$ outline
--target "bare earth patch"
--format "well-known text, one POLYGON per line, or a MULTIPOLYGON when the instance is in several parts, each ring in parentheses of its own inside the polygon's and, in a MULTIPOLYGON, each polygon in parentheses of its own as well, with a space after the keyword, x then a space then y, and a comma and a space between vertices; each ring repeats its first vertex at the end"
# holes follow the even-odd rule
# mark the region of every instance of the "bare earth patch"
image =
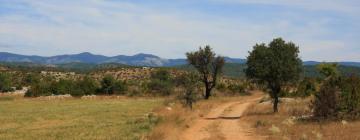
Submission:
POLYGON ((256 91, 253 96, 244 97, 240 100, 227 102, 222 104, 215 108, 210 110, 210 111, 206 116, 196 119, 193 124, 189 125, 189 128, 185 130, 182 134, 180 139, 185 140, 240 140, 238 139, 245 140, 249 140, 262 139, 259 137, 257 137, 251 128, 246 122, 241 119, 245 110, 254 102, 260 100, 261 94, 256 91))

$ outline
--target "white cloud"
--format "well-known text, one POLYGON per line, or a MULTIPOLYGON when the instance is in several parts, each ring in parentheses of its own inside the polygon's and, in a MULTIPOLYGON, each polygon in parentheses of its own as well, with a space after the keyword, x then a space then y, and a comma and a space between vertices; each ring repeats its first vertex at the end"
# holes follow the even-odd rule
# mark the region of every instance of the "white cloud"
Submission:
MULTIPOLYGON (((290 19, 284 18, 280 20, 258 21, 236 19, 223 16, 217 16, 194 10, 190 11, 155 9, 140 4, 125 2, 113 2, 101 0, 95 0, 87 1, 83 0, 75 1, 42 1, 28 0, 25 2, 29 5, 33 15, 19 13, 0 16, 0 41, 12 46, 20 44, 26 46, 19 48, 0 48, 3 51, 9 51, 19 53, 34 53, 42 55, 51 55, 65 53, 76 53, 86 51, 107 55, 128 54, 133 54, 141 52, 150 53, 169 58, 184 57, 184 53, 196 49, 201 45, 210 44, 220 54, 233 57, 245 57, 255 43, 264 42, 269 42, 273 38, 282 36, 299 44, 301 47, 303 57, 308 60, 312 59, 321 60, 343 60, 347 59, 356 60, 360 59, 350 56, 329 57, 328 55, 333 55, 340 50, 339 48, 348 48, 347 44, 344 40, 328 37, 334 31, 327 26, 333 21, 326 18, 321 18, 317 20, 311 21, 303 19, 303 23, 299 25, 290 19), (321 51, 325 49, 328 51, 321 51), (320 51, 322 54, 318 55, 320 51)), ((250 3, 270 3, 267 1, 260 1, 256 2, 244 0, 240 0, 235 2, 250 3)), ((294 5, 307 6, 304 2, 295 1, 294 5)), ((273 1, 275 4, 283 2, 290 6, 290 2, 280 1, 273 1)), ((333 9, 332 4, 328 4, 327 9, 333 9)), ((296 17, 300 20, 304 17, 296 17)))

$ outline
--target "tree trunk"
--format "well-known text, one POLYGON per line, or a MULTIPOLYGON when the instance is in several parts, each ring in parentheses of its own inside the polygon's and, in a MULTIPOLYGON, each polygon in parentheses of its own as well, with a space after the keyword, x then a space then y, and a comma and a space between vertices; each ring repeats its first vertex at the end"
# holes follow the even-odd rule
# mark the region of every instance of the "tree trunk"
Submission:
POLYGON ((281 86, 279 84, 275 84, 271 86, 272 97, 274 101, 273 104, 273 109, 274 113, 277 113, 278 111, 279 95, 279 94, 281 91, 281 86))
POLYGON ((274 102, 273 107, 274 113, 277 113, 278 111, 278 105, 279 101, 278 96, 278 92, 276 93, 274 93, 274 102))
POLYGON ((206 88, 204 99, 207 99, 205 100, 209 99, 209 98, 211 95, 211 89, 210 88, 206 88))

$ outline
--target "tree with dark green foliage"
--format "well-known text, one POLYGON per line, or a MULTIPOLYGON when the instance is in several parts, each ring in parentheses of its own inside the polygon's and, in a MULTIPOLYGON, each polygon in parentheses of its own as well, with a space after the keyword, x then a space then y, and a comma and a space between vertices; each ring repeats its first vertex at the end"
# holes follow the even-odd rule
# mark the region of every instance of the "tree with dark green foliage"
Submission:
POLYGON ((0 92, 9 92, 15 90, 11 88, 13 87, 12 86, 11 75, 7 73, 2 73, 1 71, 0 76, 0 92))
POLYGON ((290 42, 286 42, 281 38, 276 38, 271 42, 267 45, 263 43, 255 45, 252 52, 249 52, 249 56, 247 58, 247 67, 245 71, 247 78, 260 82, 264 84, 270 89, 270 95, 274 101, 273 108, 274 112, 278 112, 279 94, 283 87, 298 80, 302 71, 302 61, 299 57, 299 48, 294 43, 290 42))
POLYGON ((205 87, 205 90, 204 99, 208 99, 210 98, 212 89, 216 87, 217 82, 218 78, 222 72, 223 67, 225 63, 224 57, 218 56, 212 51, 211 47, 207 45, 204 48, 200 47, 198 51, 186 53, 188 63, 196 68, 196 69, 200 74, 201 75, 199 80, 203 82, 205 87))

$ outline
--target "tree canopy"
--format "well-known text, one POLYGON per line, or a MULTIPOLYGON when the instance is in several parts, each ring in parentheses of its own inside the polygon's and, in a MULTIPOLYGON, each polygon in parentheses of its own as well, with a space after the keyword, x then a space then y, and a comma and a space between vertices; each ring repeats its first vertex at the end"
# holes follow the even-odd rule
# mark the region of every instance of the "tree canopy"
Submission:
POLYGON ((225 63, 224 57, 218 56, 216 56, 216 53, 214 53, 209 45, 208 45, 203 48, 201 46, 198 51, 194 52, 190 52, 186 54, 188 63, 195 67, 200 74, 201 74, 201 78, 200 80, 204 83, 205 87, 205 91, 204 98, 207 99, 211 96, 211 91, 216 85, 217 80, 218 76, 222 73, 222 69, 225 63))
POLYGON ((278 111, 277 107, 279 94, 281 91, 282 87, 299 79, 300 75, 302 71, 302 61, 299 57, 299 49, 294 43, 290 42, 286 42, 281 38, 276 38, 271 42, 267 45, 264 43, 254 45, 253 51, 249 52, 249 56, 247 58, 247 67, 245 71, 247 78, 251 79, 256 81, 267 85, 268 89, 270 89, 270 94, 274 101, 274 112, 278 111))

